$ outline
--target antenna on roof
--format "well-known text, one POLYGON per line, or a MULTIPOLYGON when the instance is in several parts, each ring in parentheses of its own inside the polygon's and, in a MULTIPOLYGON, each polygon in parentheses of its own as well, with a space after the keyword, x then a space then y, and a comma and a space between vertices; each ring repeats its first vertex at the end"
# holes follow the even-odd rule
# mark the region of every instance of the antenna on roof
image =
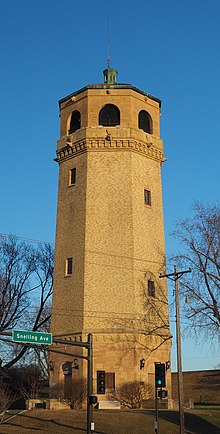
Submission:
POLYGON ((104 83, 107 84, 114 85, 116 84, 118 71, 115 69, 110 67, 110 20, 108 15, 108 53, 107 64, 107 68, 103 71, 104 77, 104 83))
POLYGON ((110 68, 110 19, 108 15, 108 54, 107 63, 107 67, 110 68))

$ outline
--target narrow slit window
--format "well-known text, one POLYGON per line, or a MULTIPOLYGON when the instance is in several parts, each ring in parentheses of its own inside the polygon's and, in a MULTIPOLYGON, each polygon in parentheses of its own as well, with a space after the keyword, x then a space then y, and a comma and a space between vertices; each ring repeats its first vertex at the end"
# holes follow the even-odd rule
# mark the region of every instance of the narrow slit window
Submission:
POLYGON ((73 271, 73 259, 74 258, 70 257, 66 259, 66 275, 71 275, 73 271))
POLYGON ((69 185, 75 185, 76 183, 76 168, 74 168, 70 170, 69 175, 69 185))
POLYGON ((151 206, 151 191, 146 189, 144 191, 144 201, 145 205, 151 206))
POLYGON ((156 298, 155 297, 155 285, 154 281, 150 280, 148 280, 148 296, 156 298))

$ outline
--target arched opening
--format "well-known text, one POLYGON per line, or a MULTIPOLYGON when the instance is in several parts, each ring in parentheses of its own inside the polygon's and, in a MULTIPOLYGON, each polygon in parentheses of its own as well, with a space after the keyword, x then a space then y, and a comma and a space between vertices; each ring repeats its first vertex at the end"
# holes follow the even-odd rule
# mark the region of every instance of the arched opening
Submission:
POLYGON ((100 110, 99 115, 99 125, 106 126, 113 126, 120 125, 120 112, 117 106, 116 106, 112 104, 107 104, 100 110))
POLYGON ((72 134, 73 133, 77 130, 80 129, 81 125, 81 115, 79 111, 76 110, 72 112, 68 134, 72 134))
POLYGON ((139 129, 141 129, 146 132, 150 134, 152 134, 152 121, 151 117, 147 111, 143 110, 142 109, 139 113, 138 118, 138 125, 139 129))

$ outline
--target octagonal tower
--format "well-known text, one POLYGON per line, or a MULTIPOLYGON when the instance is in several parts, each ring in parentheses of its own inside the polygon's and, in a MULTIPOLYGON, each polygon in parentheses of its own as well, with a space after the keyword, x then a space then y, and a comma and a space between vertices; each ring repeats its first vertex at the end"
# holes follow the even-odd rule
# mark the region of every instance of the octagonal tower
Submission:
MULTIPOLYGON (((54 336, 77 341, 87 341, 87 333, 92 333, 94 338, 94 393, 97 370, 106 370, 106 394, 122 382, 138 380, 154 384, 154 362, 166 362, 170 360, 170 338, 166 281, 158 276, 165 271, 165 256, 161 172, 161 167, 164 160, 163 145, 160 135, 160 100, 129 84, 116 84, 117 71, 109 67, 104 73, 104 84, 89 85, 60 100, 60 138, 57 144, 57 160, 60 169, 59 176, 53 304, 52 309, 52 332, 54 336)), ((68 381, 75 376, 86 376, 86 362, 79 358, 53 354, 51 358, 51 385, 68 381)), ((167 370, 167 385, 170 392, 170 372, 167 370)), ((84 351, 77 348, 73 354, 86 355, 84 351)))

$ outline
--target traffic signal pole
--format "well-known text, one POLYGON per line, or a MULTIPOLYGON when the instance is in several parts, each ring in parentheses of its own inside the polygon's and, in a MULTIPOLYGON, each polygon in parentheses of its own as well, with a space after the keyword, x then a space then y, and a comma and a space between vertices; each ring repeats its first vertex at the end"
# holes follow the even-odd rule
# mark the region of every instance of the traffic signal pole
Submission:
POLYGON ((179 410, 179 416, 180 430, 180 434, 185 434, 184 408, 183 401, 184 403, 183 392, 183 387, 182 364, 181 341, 180 318, 180 313, 179 292, 178 280, 184 274, 191 272, 191 269, 184 271, 178 271, 178 267, 174 267, 174 273, 166 274, 164 275, 160 274, 159 278, 167 277, 175 282, 175 294, 176 316, 176 329, 177 351, 177 357, 178 379, 178 388, 179 410))
MULTIPOLYGON (((87 349, 87 357, 76 354, 58 351, 54 349, 47 349, 49 351, 61 354, 69 355, 75 357, 87 360, 88 364, 87 374, 88 372, 87 381, 87 434, 92 434, 92 431, 94 431, 93 412, 93 405, 97 403, 97 398, 93 394, 93 346, 92 333, 88 333, 88 342, 74 342, 62 339, 57 338, 53 338, 51 344, 54 343, 72 346, 77 347, 83 347, 87 349)), ((13 343, 19 344, 23 346, 27 346, 30 348, 36 348, 36 345, 30 343, 24 342, 14 341, 13 343)), ((6 336, 12 336, 12 332, 0 332, 0 340, 7 341, 11 342, 11 340, 1 339, 1 335, 6 336)), ((24 331, 28 336, 34 333, 31 331, 24 331)), ((48 335, 43 333, 38 333, 41 335, 48 335)))
POLYGON ((155 420, 154 429, 156 434, 159 434, 159 424, 158 409, 158 403, 157 388, 155 384, 155 420))
POLYGON ((78 355, 79 359, 80 358, 86 359, 88 363, 87 368, 87 434, 92 434, 92 431, 94 431, 93 412, 93 406, 97 401, 93 395, 93 354, 92 335, 90 332, 88 335, 88 341, 86 342, 76 342, 66 341, 55 338, 54 337, 53 342, 68 345, 82 347, 86 348, 88 352, 87 353, 87 357, 78 355))
POLYGON ((87 434, 91 434, 92 433, 90 432, 94 430, 93 413, 93 401, 92 403, 91 398, 93 395, 93 356, 92 339, 92 335, 90 332, 88 335, 88 345, 89 343, 88 349, 88 353, 87 357, 88 363, 87 388, 88 392, 87 395, 87 434))
POLYGON ((154 429, 156 434, 159 434, 159 423, 158 404, 158 391, 160 391, 160 398, 162 398, 162 388, 166 386, 165 366, 165 364, 160 362, 155 362, 155 409, 155 422, 154 429))

